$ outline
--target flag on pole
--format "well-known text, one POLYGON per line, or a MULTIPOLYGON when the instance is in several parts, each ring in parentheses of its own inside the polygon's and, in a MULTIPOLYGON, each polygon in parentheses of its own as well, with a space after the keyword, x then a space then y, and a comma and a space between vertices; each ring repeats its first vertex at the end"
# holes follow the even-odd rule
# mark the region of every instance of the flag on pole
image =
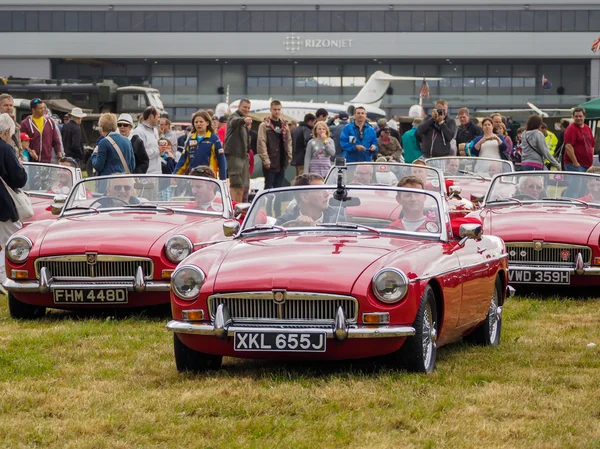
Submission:
POLYGON ((550 89, 552 86, 552 84, 543 74, 542 79, 542 87, 545 89, 550 89))
POLYGON ((423 78, 422 86, 421 86, 419 94, 420 97, 424 97, 428 99, 429 99, 430 95, 430 90, 425 78, 423 78))
POLYGON ((594 41, 592 45, 591 50, 595 53, 599 51, 600 49, 600 37, 594 41))

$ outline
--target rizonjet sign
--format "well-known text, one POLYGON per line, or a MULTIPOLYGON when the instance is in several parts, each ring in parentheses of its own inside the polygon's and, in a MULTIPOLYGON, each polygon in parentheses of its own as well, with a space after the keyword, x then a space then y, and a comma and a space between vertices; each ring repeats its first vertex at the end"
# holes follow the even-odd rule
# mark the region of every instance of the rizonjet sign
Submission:
POLYGON ((296 53, 300 52, 302 48, 328 49, 335 48, 352 48, 353 39, 316 39, 304 38, 295 34, 290 34, 284 38, 283 44, 286 51, 292 53, 296 53))

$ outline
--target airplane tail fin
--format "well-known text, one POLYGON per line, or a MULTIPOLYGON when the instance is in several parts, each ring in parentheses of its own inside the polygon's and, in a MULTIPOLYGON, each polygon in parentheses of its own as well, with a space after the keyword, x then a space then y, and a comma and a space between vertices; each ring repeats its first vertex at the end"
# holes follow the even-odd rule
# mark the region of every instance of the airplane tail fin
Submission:
MULTIPOLYGON (((354 104, 359 104, 379 108, 385 95, 387 90, 390 85, 391 81, 422 81, 424 77, 400 76, 395 76, 379 71, 375 71, 369 78, 362 89, 358 93, 349 103, 354 104)), ((427 78, 431 80, 440 78, 427 78)))

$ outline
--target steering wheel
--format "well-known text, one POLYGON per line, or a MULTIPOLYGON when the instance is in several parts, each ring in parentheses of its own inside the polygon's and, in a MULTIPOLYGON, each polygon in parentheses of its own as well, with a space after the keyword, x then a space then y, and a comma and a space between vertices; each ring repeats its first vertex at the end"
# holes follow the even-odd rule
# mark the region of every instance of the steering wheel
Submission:
POLYGON ((310 224, 300 220, 294 219, 296 220, 291 220, 284 223, 279 226, 286 228, 289 227, 297 227, 310 226, 310 224))
POLYGON ((539 199, 531 195, 523 193, 520 194, 514 195, 512 198, 519 200, 532 200, 536 201, 539 199))
POLYGON ((103 206, 108 207, 106 203, 108 202, 105 200, 116 201, 122 203, 122 205, 128 205, 130 204, 126 201, 120 198, 112 196, 105 196, 97 199, 92 202, 89 206, 90 208, 97 203, 98 203, 103 206))

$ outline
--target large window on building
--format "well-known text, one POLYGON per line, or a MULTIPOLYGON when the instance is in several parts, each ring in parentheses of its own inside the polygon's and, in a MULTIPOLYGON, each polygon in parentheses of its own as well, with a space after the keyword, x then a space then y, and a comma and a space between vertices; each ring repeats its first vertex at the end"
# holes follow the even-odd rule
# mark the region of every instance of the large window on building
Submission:
POLYGON ((537 10, 507 9, 485 10, 409 10, 399 9, 387 10, 367 9, 360 11, 289 10, 283 11, 220 11, 216 10, 164 11, 117 10, 109 11, 45 11, 15 10, 3 11, 0 15, 0 29, 4 32, 199 32, 310 32, 466 32, 584 32, 597 30, 600 22, 600 8, 591 9, 537 10))

